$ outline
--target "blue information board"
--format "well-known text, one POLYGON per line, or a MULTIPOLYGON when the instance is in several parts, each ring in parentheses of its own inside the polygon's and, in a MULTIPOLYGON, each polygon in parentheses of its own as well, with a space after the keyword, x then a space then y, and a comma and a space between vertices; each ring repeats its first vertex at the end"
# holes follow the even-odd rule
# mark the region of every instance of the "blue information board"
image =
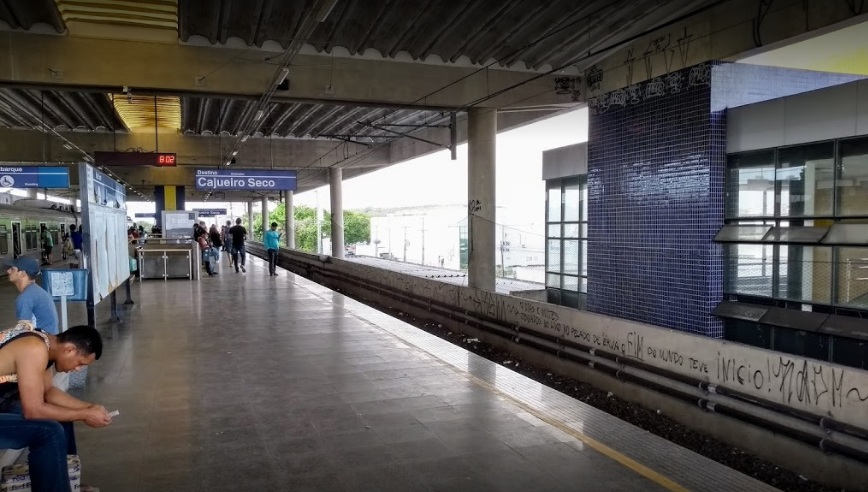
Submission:
POLYGON ((126 209, 126 191, 124 186, 100 171, 95 169, 88 165, 86 169, 87 188, 93 192, 88 196, 89 202, 113 208, 126 209))
POLYGON ((86 301, 87 295, 88 270, 84 269, 48 269, 42 270, 43 284, 44 289, 54 297, 66 296, 68 301, 86 301))
POLYGON ((220 209, 214 208, 216 209, 195 209, 193 210, 198 217, 214 217, 223 216, 227 215, 227 209, 224 208, 220 209))
POLYGON ((195 186, 197 190, 247 190, 270 191, 287 190, 294 191, 296 187, 297 175, 296 171, 252 170, 230 170, 196 169, 195 178, 195 186))
POLYGON ((0 187, 11 188, 69 188, 69 173, 68 168, 64 167, 26 166, 28 167, 6 166, 0 166, 0 187))

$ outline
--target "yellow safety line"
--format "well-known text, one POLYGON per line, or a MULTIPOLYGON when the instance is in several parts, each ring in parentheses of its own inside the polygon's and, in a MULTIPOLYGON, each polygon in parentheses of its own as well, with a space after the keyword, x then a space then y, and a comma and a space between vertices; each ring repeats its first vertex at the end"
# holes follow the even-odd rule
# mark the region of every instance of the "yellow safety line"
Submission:
POLYGON ((602 443, 570 427, 562 422, 553 419, 511 396, 502 392, 487 382, 471 374, 458 370, 476 383, 514 402, 523 409, 534 416, 583 442, 595 450, 661 486, 673 492, 689 492, 689 490, 671 479, 602 443))

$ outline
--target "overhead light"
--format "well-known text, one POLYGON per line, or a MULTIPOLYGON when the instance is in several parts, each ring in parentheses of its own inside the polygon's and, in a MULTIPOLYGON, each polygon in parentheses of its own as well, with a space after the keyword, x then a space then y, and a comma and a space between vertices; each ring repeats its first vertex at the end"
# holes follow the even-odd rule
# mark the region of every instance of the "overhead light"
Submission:
POLYGON ((264 113, 264 111, 260 109, 259 111, 258 109, 254 116, 254 121, 258 121, 263 117, 264 113))
POLYGON ((63 146, 65 149, 69 150, 73 150, 73 146, 68 143, 64 143, 63 146))
POLYGON ((232 156, 236 156, 238 152, 237 150, 233 151, 231 154, 232 156))
POLYGON ((290 70, 286 67, 281 67, 280 72, 276 85, 278 85, 282 84, 285 80, 290 70))
POLYGON ((246 142, 249 138, 249 135, 244 135, 241 140, 242 143, 246 142))

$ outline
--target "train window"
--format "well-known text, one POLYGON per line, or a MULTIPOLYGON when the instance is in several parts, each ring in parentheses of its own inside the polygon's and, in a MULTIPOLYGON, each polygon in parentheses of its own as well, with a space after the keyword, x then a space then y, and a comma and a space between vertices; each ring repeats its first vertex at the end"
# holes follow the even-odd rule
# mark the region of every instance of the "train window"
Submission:
POLYGON ((9 252, 9 237, 6 225, 0 225, 0 255, 7 255, 9 252))

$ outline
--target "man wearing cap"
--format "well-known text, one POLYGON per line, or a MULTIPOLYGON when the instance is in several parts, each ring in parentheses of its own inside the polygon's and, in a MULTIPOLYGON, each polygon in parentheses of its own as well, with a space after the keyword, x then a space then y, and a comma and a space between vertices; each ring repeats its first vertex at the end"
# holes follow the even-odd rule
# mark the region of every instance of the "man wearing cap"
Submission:
POLYGON ((36 278, 41 273, 39 263, 32 258, 20 257, 5 263, 10 283, 14 284, 20 293, 16 300, 16 319, 29 322, 39 330, 55 335, 59 332, 57 311, 52 296, 36 283, 36 278))

